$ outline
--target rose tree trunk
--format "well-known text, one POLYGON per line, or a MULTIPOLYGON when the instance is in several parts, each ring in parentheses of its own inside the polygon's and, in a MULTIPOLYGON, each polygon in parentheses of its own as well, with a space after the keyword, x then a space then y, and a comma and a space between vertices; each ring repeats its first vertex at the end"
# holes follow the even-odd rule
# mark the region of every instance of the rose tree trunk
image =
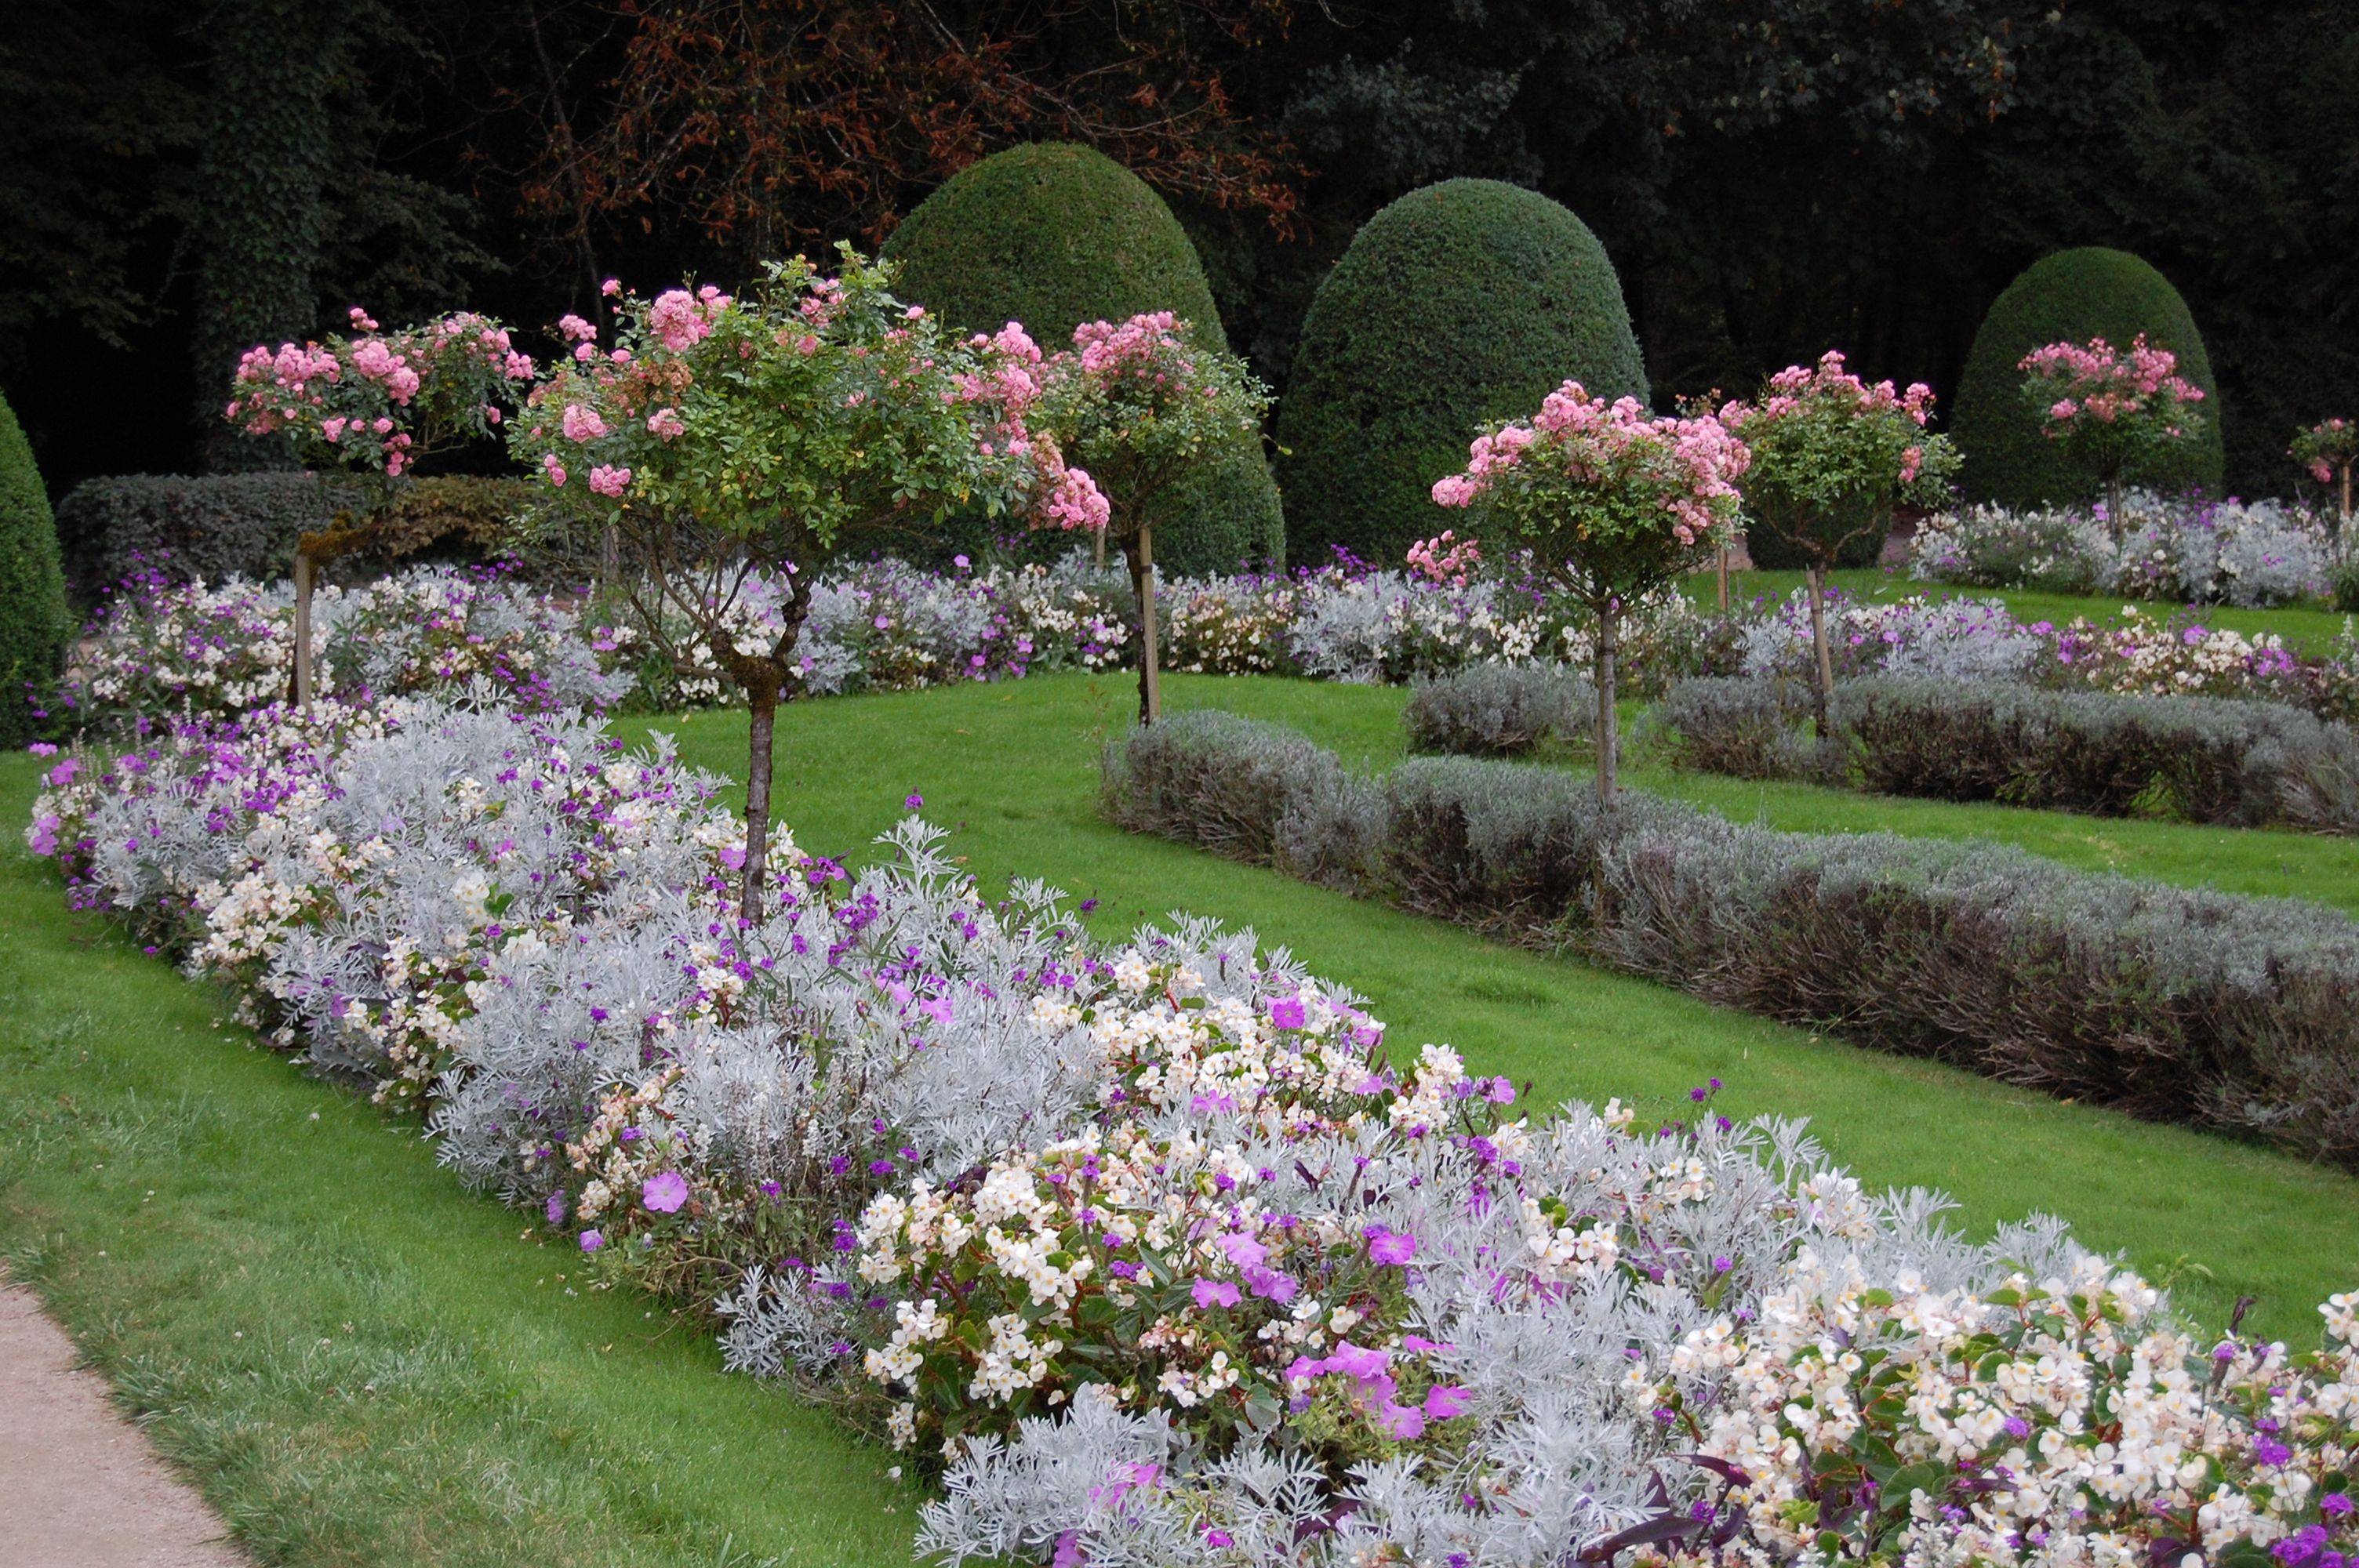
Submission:
POLYGON ((1140 617, 1139 722, 1147 726, 1158 720, 1160 713, 1156 589, 1151 550, 1151 526, 1143 524, 1125 535, 1125 549, 1140 617))
POLYGON ((1597 607, 1598 632, 1593 660, 1593 674, 1597 705, 1595 746, 1598 797, 1602 806, 1610 808, 1614 804, 1618 785, 1618 711, 1616 700, 1616 665, 1618 650, 1618 600, 1609 597, 1597 607))

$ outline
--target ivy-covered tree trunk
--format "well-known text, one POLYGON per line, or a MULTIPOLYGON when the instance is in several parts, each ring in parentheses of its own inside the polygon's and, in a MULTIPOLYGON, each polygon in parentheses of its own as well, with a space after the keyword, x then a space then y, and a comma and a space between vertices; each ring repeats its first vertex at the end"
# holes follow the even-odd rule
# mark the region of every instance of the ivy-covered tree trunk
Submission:
POLYGON ((220 416, 237 358, 254 344, 300 338, 319 326, 318 274, 327 227, 325 190, 338 144, 329 102, 343 56, 353 8, 327 0, 223 0, 208 11, 201 36, 212 47, 212 70, 196 189, 201 195, 190 237, 195 258, 194 352, 207 464, 215 470, 296 467, 282 443, 243 440, 220 416))

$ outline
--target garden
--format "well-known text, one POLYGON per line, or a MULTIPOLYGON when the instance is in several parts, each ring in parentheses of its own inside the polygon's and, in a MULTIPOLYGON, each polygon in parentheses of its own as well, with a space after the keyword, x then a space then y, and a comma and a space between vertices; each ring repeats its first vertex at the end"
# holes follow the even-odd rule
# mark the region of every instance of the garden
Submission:
MULTIPOLYGON (((2289 419, 2158 269, 2122 248, 2048 246, 1985 300, 1951 364, 1826 338, 1715 386, 1583 219, 1524 179, 1405 178, 1334 246, 1280 355, 1238 327, 1246 261, 1158 190, 1249 176, 1146 140, 1028 136, 942 169, 885 222, 680 273, 617 241, 540 321, 506 321, 451 291, 414 313, 343 298, 201 350, 203 473, 45 472, 40 382, 11 377, 0 408, 1 998, 0 1258, 256 1563, 929 1563, 1050 1568, 2350 1567, 2359 1556, 2359 404, 2323 375, 2289 419)), ((630 59, 655 79, 711 43, 641 17, 630 59)))

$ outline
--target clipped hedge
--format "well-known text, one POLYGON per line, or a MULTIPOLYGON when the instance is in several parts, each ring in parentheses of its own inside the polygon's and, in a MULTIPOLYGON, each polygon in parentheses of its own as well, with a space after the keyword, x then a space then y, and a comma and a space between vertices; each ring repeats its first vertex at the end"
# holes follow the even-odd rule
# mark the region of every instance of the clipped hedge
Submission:
POLYGON ((1336 546, 1379 563, 1398 563, 1410 543, 1439 531, 1442 516, 1430 497, 1433 481, 1463 467, 1470 439, 1485 421, 1532 413, 1548 393, 1570 378, 1603 395, 1648 397, 1648 382, 1616 274, 1601 243, 1572 212, 1540 194, 1497 181, 1457 178, 1411 191, 1370 219, 1321 286, 1307 315, 1277 428, 1292 555, 1298 561, 1322 561, 1336 546))
MULTIPOLYGON (((78 485, 58 506, 58 530, 64 545, 68 579, 78 603, 95 604, 110 587, 146 568, 179 579, 218 581, 234 575, 265 580, 288 574, 299 536, 330 526, 336 514, 333 489, 310 473, 252 473, 201 476, 140 475, 93 479, 78 485)), ((404 488, 383 521, 379 561, 426 556, 476 559, 497 552, 506 528, 535 490, 523 479, 451 476, 418 480, 404 488)))
MULTIPOLYGON (((882 254, 900 268, 895 290, 964 330, 989 331, 1019 320, 1047 351, 1065 345, 1079 324, 1167 308, 1189 322, 1192 336, 1208 349, 1227 345, 1201 257, 1162 198, 1128 170, 1093 148, 1045 142, 1012 148, 969 166, 929 196, 888 236, 882 254)), ((1209 466, 1175 498, 1169 516, 1157 519, 1156 558, 1170 572, 1211 572, 1283 559, 1286 526, 1276 484, 1256 439, 1225 461, 1209 466)), ((993 530, 983 519, 962 518, 945 524, 935 552, 974 551, 993 542, 993 530)))
POLYGON ((2160 272, 2130 253, 2096 246, 2058 252, 2027 267, 1994 302, 1973 341, 1953 405, 1951 432, 1963 456, 1961 485, 1968 499, 2014 507, 2087 502, 2094 495, 2093 481, 2065 461, 2024 399, 2019 362, 2029 351, 2050 342, 2102 338, 2124 347, 2140 333, 2180 356, 2180 373, 2204 390, 2204 426, 2199 437, 2166 458, 2128 469, 2124 482, 2169 494, 2193 488, 2217 490, 2224 462, 2217 385, 2204 343, 2184 300, 2160 272))
POLYGON ((0 745, 20 745, 35 732, 38 704, 63 666, 65 650, 73 629, 61 573, 58 536, 47 494, 27 438, 5 398, 0 396, 0 745))
POLYGON ((2223 1129, 2359 1167, 2359 924, 2299 900, 2239 897, 2072 870, 2007 847, 1878 834, 1788 834, 1632 791, 1603 812, 1585 781, 1565 773, 1469 758, 1414 759, 1371 781, 1290 731, 1220 714, 1180 714, 1109 746, 1103 763, 1103 809, 1116 824, 1272 865, 1528 944, 1565 951, 1767 1017, 1830 1028, 1875 1049, 1933 1058, 2147 1118, 2223 1129))
POLYGON ((1402 712, 1409 749, 1421 752, 1493 756, 1523 755, 1546 746, 1592 739, 1596 726, 1596 691, 1590 681, 1560 665, 1481 663, 1448 676, 1418 681, 1402 712))
MULTIPOLYGON (((2237 827, 2282 826, 2333 834, 2359 833, 2359 741, 2349 729, 2281 704, 2216 697, 2050 691, 2023 686, 1883 676, 1849 681, 1837 688, 1833 711, 1843 781, 1880 793, 1954 801, 1984 801, 2115 816, 2151 816, 2237 827)), ((1653 725, 1679 764, 1747 778, 1821 776, 1817 750, 1794 728, 1800 715, 1793 696, 1762 681, 1737 678, 1683 681, 1657 707, 1653 725)))

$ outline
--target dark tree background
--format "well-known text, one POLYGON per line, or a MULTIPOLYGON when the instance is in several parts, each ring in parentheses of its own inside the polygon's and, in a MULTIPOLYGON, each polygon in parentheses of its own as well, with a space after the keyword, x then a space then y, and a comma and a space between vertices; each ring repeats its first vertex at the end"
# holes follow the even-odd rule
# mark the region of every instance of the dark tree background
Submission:
POLYGON ((847 236, 871 244, 946 174, 1005 145, 1051 137, 1086 142, 1129 164, 1174 203, 1203 250, 1232 337, 1281 391, 1310 294, 1362 220, 1412 187, 1462 173, 1524 182, 1568 204, 1601 235, 1620 270, 1659 397, 1747 385, 1766 370, 1840 345, 1864 371, 1952 385, 1984 308, 2018 269, 2051 249, 2096 243, 2141 254, 2181 288, 2207 338, 2222 386, 2233 489, 2282 492, 2298 479, 2282 450, 2295 423, 2359 410, 2359 5, 2189 0, 13 0, 0 14, 0 376, 56 488, 97 472, 184 470, 242 460, 209 423, 238 348, 331 327, 356 302, 388 320, 465 303, 528 325, 597 307, 596 281, 616 272, 647 287, 691 271, 727 282, 768 256, 847 236))

